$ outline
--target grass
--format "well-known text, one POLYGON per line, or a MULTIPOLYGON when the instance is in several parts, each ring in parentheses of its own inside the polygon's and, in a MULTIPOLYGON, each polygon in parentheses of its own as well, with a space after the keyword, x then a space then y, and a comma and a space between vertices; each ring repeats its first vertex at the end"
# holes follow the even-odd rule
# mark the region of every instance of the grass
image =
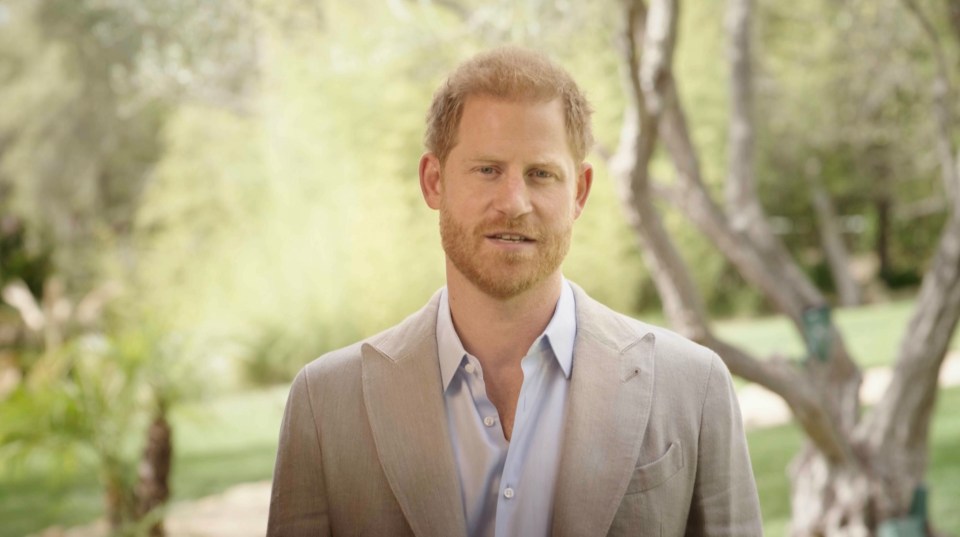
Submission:
POLYGON ((14 474, 5 476, 0 483, 0 535, 7 537, 20 537, 54 524, 70 526, 86 522, 102 514, 101 491, 92 472, 82 471, 65 474, 58 472, 45 472, 38 467, 22 469, 14 474))
MULTIPOLYGON (((869 368, 890 365, 894 360, 913 310, 914 301, 903 300, 882 305, 836 310, 832 312, 853 357, 862 368, 869 368)), ((719 336, 750 351, 759 357, 764 358, 776 354, 798 359, 805 354, 803 342, 793 326, 785 317, 777 316, 754 319, 734 319, 716 323, 716 331, 719 336)), ((954 337, 952 348, 960 348, 960 338, 954 337)))
MULTIPOLYGON (((960 387, 941 390, 931 429, 931 443, 930 464, 927 474, 927 483, 930 491, 929 504, 930 519, 935 528, 953 535, 960 535, 960 510, 956 509, 960 501, 960 394, 960 387)), ((758 485, 766 535, 775 537, 787 534, 787 528, 790 520, 789 485, 786 469, 788 464, 803 442, 803 435, 795 425, 791 424, 753 431, 747 434, 753 466, 758 485)))
POLYGON ((182 410, 173 417, 177 426, 176 450, 178 454, 172 485, 176 500, 195 498, 218 492, 236 483, 271 479, 280 424, 287 391, 287 386, 270 389, 231 395, 204 405, 195 405, 182 410))
MULTIPOLYGON (((271 479, 278 431, 287 387, 277 388, 239 393, 181 407, 171 415, 175 428, 175 461, 172 482, 174 501, 188 500, 219 492, 237 483, 271 479)), ((16 470, 0 466, 0 537, 21 537, 52 525, 71 526, 91 521, 102 514, 102 500, 95 474, 78 461, 70 471, 70 465, 36 456, 16 470)), ((933 423, 929 477, 931 518, 940 529, 960 535, 960 447, 960 387, 942 391, 933 423)), ((792 424, 751 432, 748 437, 760 494, 767 536, 785 535, 790 515, 788 482, 785 468, 802 443, 804 437, 792 424)), ((839 312, 836 317, 846 333, 850 347, 863 366, 888 365, 895 354, 912 306, 909 301, 839 312)), ((718 333, 762 356, 778 350, 790 356, 799 356, 802 348, 791 327, 782 319, 767 318, 750 321, 728 321, 718 324, 718 333)))
MULTIPOLYGON (((178 408, 171 417, 174 424, 175 457, 172 480, 173 501, 189 500, 216 493, 238 483, 271 479, 278 433, 287 387, 278 388, 241 393, 178 408)), ((97 475, 79 461, 75 464, 36 456, 17 468, 0 474, 0 537, 22 537, 52 525, 67 527, 87 523, 103 514, 102 494, 97 482, 97 475)))

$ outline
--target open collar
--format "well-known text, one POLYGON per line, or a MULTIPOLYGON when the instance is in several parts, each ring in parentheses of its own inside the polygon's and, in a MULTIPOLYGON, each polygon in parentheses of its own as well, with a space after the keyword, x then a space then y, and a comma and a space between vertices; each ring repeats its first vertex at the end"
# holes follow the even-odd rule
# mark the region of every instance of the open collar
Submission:
MULTIPOLYGON (((570 283, 564 278, 560 296, 553 314, 545 329, 536 339, 526 354, 530 353, 545 341, 565 376, 569 380, 572 368, 573 352, 577 329, 576 312, 573 289, 570 283)), ((442 386, 445 392, 450 384, 467 353, 455 329, 450 311, 447 288, 442 288, 439 293, 439 300, 436 325, 436 335, 442 386)))

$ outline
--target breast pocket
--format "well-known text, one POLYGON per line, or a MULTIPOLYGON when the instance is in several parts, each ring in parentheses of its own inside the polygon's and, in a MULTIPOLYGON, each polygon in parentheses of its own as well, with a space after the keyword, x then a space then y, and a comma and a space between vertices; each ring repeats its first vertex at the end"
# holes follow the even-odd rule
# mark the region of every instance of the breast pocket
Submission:
POLYGON ((672 442, 663 455, 654 461, 640 466, 635 469, 625 494, 639 493, 656 487, 664 483, 684 467, 683 453, 679 442, 672 442))

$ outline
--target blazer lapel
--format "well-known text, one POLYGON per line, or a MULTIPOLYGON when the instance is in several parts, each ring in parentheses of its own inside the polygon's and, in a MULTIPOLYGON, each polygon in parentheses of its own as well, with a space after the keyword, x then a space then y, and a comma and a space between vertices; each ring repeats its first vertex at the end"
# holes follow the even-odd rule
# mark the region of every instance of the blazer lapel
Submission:
POLYGON ((392 330, 364 345, 362 349, 363 397, 380 461, 389 484, 415 535, 422 537, 466 536, 466 527, 458 475, 449 437, 441 383, 435 333, 437 309, 437 295, 427 306, 392 330))
POLYGON ((577 313, 577 332, 567 414, 553 516, 553 535, 557 537, 589 535, 605 535, 610 527, 634 470, 649 416, 653 395, 654 351, 654 337, 652 333, 639 333, 635 327, 628 325, 615 314, 590 298, 580 289, 574 285, 577 313))

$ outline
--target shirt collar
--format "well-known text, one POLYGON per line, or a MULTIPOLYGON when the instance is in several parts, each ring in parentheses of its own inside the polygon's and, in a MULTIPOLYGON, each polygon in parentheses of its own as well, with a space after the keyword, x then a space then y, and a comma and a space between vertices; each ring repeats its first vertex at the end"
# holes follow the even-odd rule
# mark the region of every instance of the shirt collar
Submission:
MULTIPOLYGON (((575 302, 572 288, 569 282, 564 279, 560 295, 553 316, 542 334, 535 340, 531 349, 535 349, 545 339, 552 351, 566 378, 570 378, 573 356, 573 350, 577 328, 575 302)), ((444 390, 446 390, 467 354, 454 327, 450 311, 447 289, 443 288, 440 294, 436 333, 441 374, 444 390)))

